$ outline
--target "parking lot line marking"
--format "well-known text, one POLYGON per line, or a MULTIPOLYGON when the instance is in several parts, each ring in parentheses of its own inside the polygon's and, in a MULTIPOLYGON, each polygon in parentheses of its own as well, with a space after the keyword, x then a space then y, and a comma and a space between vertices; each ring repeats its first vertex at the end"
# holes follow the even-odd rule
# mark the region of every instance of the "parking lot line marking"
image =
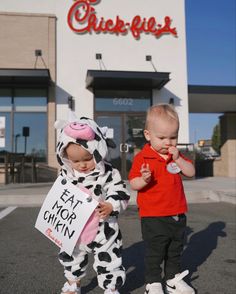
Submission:
POLYGON ((12 206, 8 207, 5 209, 1 211, 0 212, 0 219, 2 219, 13 211, 18 207, 16 206, 12 206))

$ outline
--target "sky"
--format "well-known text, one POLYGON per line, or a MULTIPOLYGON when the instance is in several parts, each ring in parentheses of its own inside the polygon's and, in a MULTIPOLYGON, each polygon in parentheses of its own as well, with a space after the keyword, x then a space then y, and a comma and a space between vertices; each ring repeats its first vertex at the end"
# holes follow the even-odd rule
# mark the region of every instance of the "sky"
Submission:
MULTIPOLYGON (((186 12, 187 55, 188 81, 188 85, 213 85, 236 86, 236 0, 185 0, 186 12)), ((190 114, 190 142, 195 142, 200 139, 211 139, 214 126, 218 123, 218 118, 220 114, 190 114)))

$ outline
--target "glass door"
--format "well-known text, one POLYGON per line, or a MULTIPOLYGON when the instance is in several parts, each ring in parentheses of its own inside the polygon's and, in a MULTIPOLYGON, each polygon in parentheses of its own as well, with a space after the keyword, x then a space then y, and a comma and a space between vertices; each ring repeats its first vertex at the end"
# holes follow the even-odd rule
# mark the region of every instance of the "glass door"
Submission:
POLYGON ((144 128, 145 124, 145 114, 125 114, 124 117, 124 147, 123 151, 125 155, 125 158, 123 163, 124 165, 124 172, 123 176, 127 179, 128 175, 129 172, 132 164, 133 158, 142 148, 146 142, 143 133, 144 128))
POLYGON ((139 152, 144 145, 145 141, 143 134, 143 130, 145 121, 145 114, 128 114, 124 113, 108 114, 98 114, 95 119, 99 126, 105 126, 109 127, 111 136, 117 147, 113 149, 110 148, 109 156, 108 160, 120 171, 123 179, 127 179, 130 168, 131 168, 132 160, 135 154, 139 152))
POLYGON ((96 90, 94 94, 95 119, 100 126, 106 126, 110 129, 113 139, 116 144, 116 149, 110 149, 110 157, 109 159, 114 166, 121 172, 123 179, 127 179, 134 155, 141 149, 145 142, 143 132, 145 121, 146 111, 151 104, 152 94, 152 90, 107 90, 101 89, 103 90, 96 90))
POLYGON ((114 142, 115 142, 116 146, 115 148, 109 148, 109 154, 108 161, 110 161, 123 175, 122 166, 122 162, 123 158, 120 156, 124 154, 120 152, 120 147, 122 143, 123 138, 122 121, 122 117, 119 115, 109 116, 111 115, 100 115, 95 118, 96 121, 100 127, 107 126, 110 130, 111 137, 114 142))

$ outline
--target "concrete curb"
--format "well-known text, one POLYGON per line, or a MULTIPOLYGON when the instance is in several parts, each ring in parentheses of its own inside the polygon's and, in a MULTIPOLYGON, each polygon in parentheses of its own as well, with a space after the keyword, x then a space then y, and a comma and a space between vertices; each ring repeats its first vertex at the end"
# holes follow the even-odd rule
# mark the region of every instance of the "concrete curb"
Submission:
POLYGON ((222 191, 205 190, 203 191, 185 191, 188 203, 192 203, 211 202, 224 202, 236 205, 236 196, 234 191, 226 191, 228 192, 222 191))
MULTIPOLYGON (((221 202, 225 202, 236 205, 236 197, 234 191, 215 191, 211 190, 197 191, 190 191, 187 190, 185 191, 186 195, 188 204, 194 203, 198 203, 221 202)), ((10 206, 31 207, 40 207, 45 199, 47 193, 43 194, 36 194, 32 193, 27 195, 0 195, 0 207, 10 206)), ((136 205, 136 192, 132 191, 130 200, 129 205, 136 205)))
POLYGON ((230 203, 236 205, 236 196, 234 192, 216 191, 209 191, 210 196, 209 197, 214 200, 218 202, 225 202, 230 203))
MULTIPOLYGON (((236 205, 236 178, 212 177, 199 179, 189 180, 183 181, 184 187, 185 192, 188 203, 198 203, 221 202, 225 202, 236 205)), ((25 207, 34 206, 41 206, 48 192, 53 184, 53 182, 48 182, 46 183, 37 183, 33 184, 29 183, 23 184, 18 184, 0 185, 0 207, 13 206, 27 206, 25 207)), ((128 205, 136 205, 136 192, 131 190, 130 186, 128 181, 125 181, 127 185, 127 189, 131 192, 131 199, 128 205)))

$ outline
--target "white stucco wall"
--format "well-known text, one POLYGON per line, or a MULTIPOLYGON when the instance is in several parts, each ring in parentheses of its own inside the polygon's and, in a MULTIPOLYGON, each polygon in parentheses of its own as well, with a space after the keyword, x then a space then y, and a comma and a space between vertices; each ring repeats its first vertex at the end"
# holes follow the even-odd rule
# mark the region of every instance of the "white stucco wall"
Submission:
POLYGON ((164 35, 158 39, 150 34, 142 34, 140 40, 135 40, 131 34, 117 36, 112 34, 87 34, 79 35, 70 30, 67 24, 67 16, 69 9, 75 1, 69 0, 0 0, 0 10, 5 12, 42 13, 55 14, 57 18, 57 76, 56 80, 57 84, 57 117, 61 119, 66 117, 68 108, 67 103, 67 99, 68 95, 72 95, 76 101, 75 110, 78 116, 82 115, 93 116, 93 94, 85 89, 85 82, 86 74, 88 69, 99 69, 99 64, 95 57, 95 53, 101 53, 105 65, 107 70, 150 71, 154 70, 151 64, 145 60, 145 55, 152 55, 152 61, 159 72, 170 72, 171 81, 160 91, 153 91, 153 99, 154 103, 163 102, 169 102, 169 98, 174 98, 176 107, 179 113, 181 126, 179 138, 179 142, 184 143, 189 142, 188 111, 187 80, 186 50, 185 29, 184 0, 172 1, 174 0, 101 0, 100 3, 94 6, 97 12, 97 18, 101 17, 114 19, 118 15, 126 21, 131 21, 136 14, 148 18, 154 16, 160 23, 164 24, 164 17, 169 15, 172 19, 171 27, 176 27, 178 36, 164 35))

